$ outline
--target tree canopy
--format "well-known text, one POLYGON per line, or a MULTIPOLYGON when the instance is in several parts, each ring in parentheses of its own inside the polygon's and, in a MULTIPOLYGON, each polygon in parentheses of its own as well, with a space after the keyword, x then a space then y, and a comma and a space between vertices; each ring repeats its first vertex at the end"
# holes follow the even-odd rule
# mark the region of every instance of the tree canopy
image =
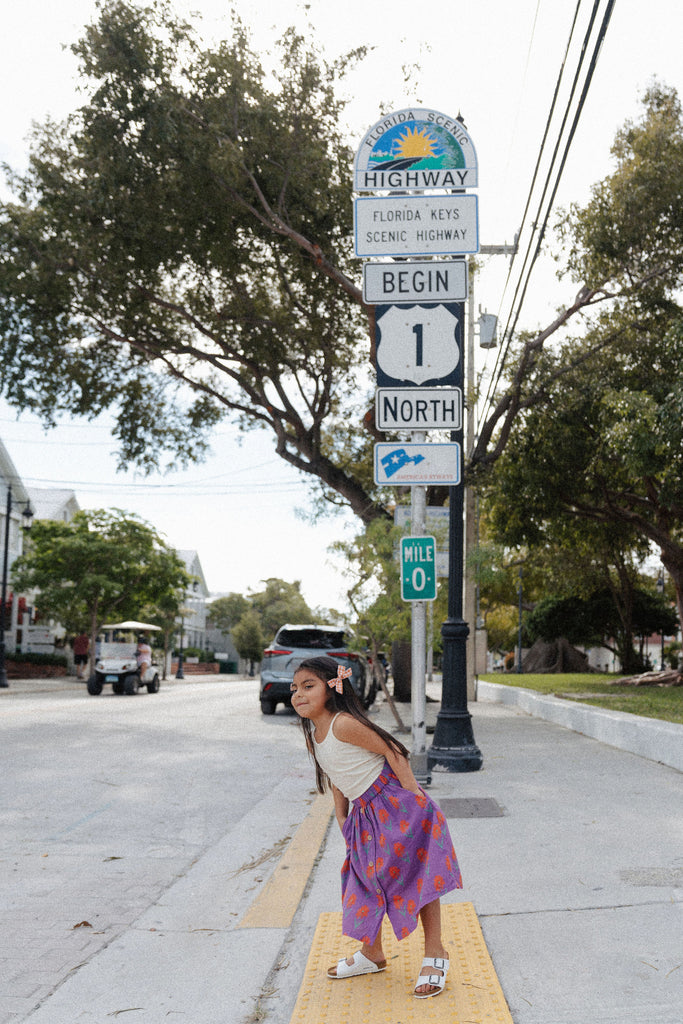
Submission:
POLYGON ((213 49, 202 49, 191 27, 177 19, 164 0, 147 7, 110 0, 75 47, 87 102, 64 123, 36 127, 28 172, 8 177, 16 199, 0 209, 0 354, 4 369, 1 388, 9 403, 34 410, 50 423, 57 412, 91 416, 113 407, 122 463, 155 468, 167 457, 183 462, 201 455, 208 429, 225 413, 244 426, 273 430, 279 455, 298 469, 311 474, 366 521, 382 513, 367 470, 366 431, 348 431, 343 421, 365 411, 369 392, 359 379, 358 366, 367 360, 369 345, 351 246, 351 153, 339 125, 344 103, 335 93, 348 65, 362 56, 362 49, 328 65, 293 29, 283 33, 276 66, 266 69, 250 46, 247 30, 235 17, 231 37, 213 49))
POLYGON ((34 523, 27 549, 14 563, 12 573, 14 584, 20 590, 38 589, 37 608, 43 618, 55 618, 71 632, 89 631, 93 652, 98 629, 109 620, 141 619, 142 614, 164 620, 178 612, 188 577, 184 566, 176 552, 164 543, 152 526, 137 517, 118 510, 78 511, 70 522, 40 520, 34 523))
POLYGON ((598 185, 585 209, 573 208, 565 229, 570 272, 608 294, 623 288, 587 325, 585 332, 538 356, 525 381, 532 400, 518 413, 488 484, 492 525, 496 539, 509 545, 558 545, 570 552, 578 541, 583 549, 612 547, 612 564, 618 568, 618 554, 637 551, 641 557, 655 544, 676 588, 679 616, 683 620, 683 316, 677 294, 683 280, 683 215, 678 197, 683 176, 683 118, 676 93, 654 86, 647 93, 642 121, 627 125, 615 141, 616 172, 598 185), (630 285, 641 282, 636 293, 630 285))

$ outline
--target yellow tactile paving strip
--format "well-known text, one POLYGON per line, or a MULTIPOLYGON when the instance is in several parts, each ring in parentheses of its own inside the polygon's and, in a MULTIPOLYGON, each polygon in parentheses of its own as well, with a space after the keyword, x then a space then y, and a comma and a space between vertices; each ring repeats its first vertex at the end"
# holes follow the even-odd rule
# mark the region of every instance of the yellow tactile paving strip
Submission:
POLYGON ((286 928, 290 926, 303 894, 304 889, 325 836, 333 809, 333 804, 330 795, 317 795, 307 816, 299 827, 278 863, 270 879, 238 924, 237 928, 286 928))
POLYGON ((443 939, 450 954, 450 969, 445 990, 441 995, 430 999, 415 1000, 412 993, 420 969, 423 953, 421 925, 406 939, 398 943, 386 921, 383 934, 388 967, 384 973, 336 981, 326 978, 327 967, 360 947, 358 942, 341 936, 341 913, 328 913, 320 915, 303 980, 290 1024, 414 1024, 432 1022, 455 1024, 514 1024, 489 955, 473 905, 469 903, 442 904, 443 939))

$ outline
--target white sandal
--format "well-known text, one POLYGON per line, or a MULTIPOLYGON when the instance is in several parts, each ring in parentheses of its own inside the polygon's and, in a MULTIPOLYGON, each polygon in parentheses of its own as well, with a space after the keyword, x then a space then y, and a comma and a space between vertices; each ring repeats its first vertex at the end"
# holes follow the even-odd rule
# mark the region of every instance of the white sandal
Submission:
POLYGON ((386 960, 376 963, 368 958, 359 950, 351 956, 352 964, 347 964, 347 958, 343 958, 339 960, 336 966, 336 973, 330 973, 335 968, 328 969, 327 976, 333 979, 346 978, 368 974, 381 972, 385 970, 387 965, 386 960))
POLYGON ((426 967, 442 971, 443 975, 435 974, 424 975, 420 973, 414 989, 414 994, 415 998, 423 999, 433 997, 439 995, 444 989, 448 972, 450 965, 449 959, 439 957, 433 958, 425 957, 422 962, 421 971, 426 967), (424 985, 429 985, 436 988, 436 991, 425 993, 418 993, 417 988, 424 985))

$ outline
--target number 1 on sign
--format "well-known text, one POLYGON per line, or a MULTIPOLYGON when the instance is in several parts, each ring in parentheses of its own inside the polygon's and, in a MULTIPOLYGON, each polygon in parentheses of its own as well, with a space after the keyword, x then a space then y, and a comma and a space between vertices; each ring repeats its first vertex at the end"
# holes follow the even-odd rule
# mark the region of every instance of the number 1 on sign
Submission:
POLYGON ((419 323, 413 326, 412 330, 416 337, 416 366, 423 366, 423 324, 419 323))

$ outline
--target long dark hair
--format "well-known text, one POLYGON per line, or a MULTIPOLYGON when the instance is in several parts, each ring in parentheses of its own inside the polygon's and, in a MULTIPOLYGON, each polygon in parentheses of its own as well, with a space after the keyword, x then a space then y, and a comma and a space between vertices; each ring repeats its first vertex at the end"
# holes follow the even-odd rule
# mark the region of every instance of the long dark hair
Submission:
MULTIPOLYGON (((394 752, 409 758, 409 752, 405 746, 388 732, 375 724, 368 716, 349 678, 344 678, 342 694, 334 688, 329 688, 325 706, 333 713, 346 712, 368 727, 385 741, 394 752)), ((328 656, 320 655, 303 660, 297 668, 295 673, 303 669, 308 669, 326 684, 338 675, 338 662, 328 656)), ((307 749, 314 762, 316 771, 316 784, 318 792, 324 793, 330 785, 330 780, 319 764, 316 756, 313 735, 314 725, 309 719, 299 718, 299 722, 303 730, 307 749)))

